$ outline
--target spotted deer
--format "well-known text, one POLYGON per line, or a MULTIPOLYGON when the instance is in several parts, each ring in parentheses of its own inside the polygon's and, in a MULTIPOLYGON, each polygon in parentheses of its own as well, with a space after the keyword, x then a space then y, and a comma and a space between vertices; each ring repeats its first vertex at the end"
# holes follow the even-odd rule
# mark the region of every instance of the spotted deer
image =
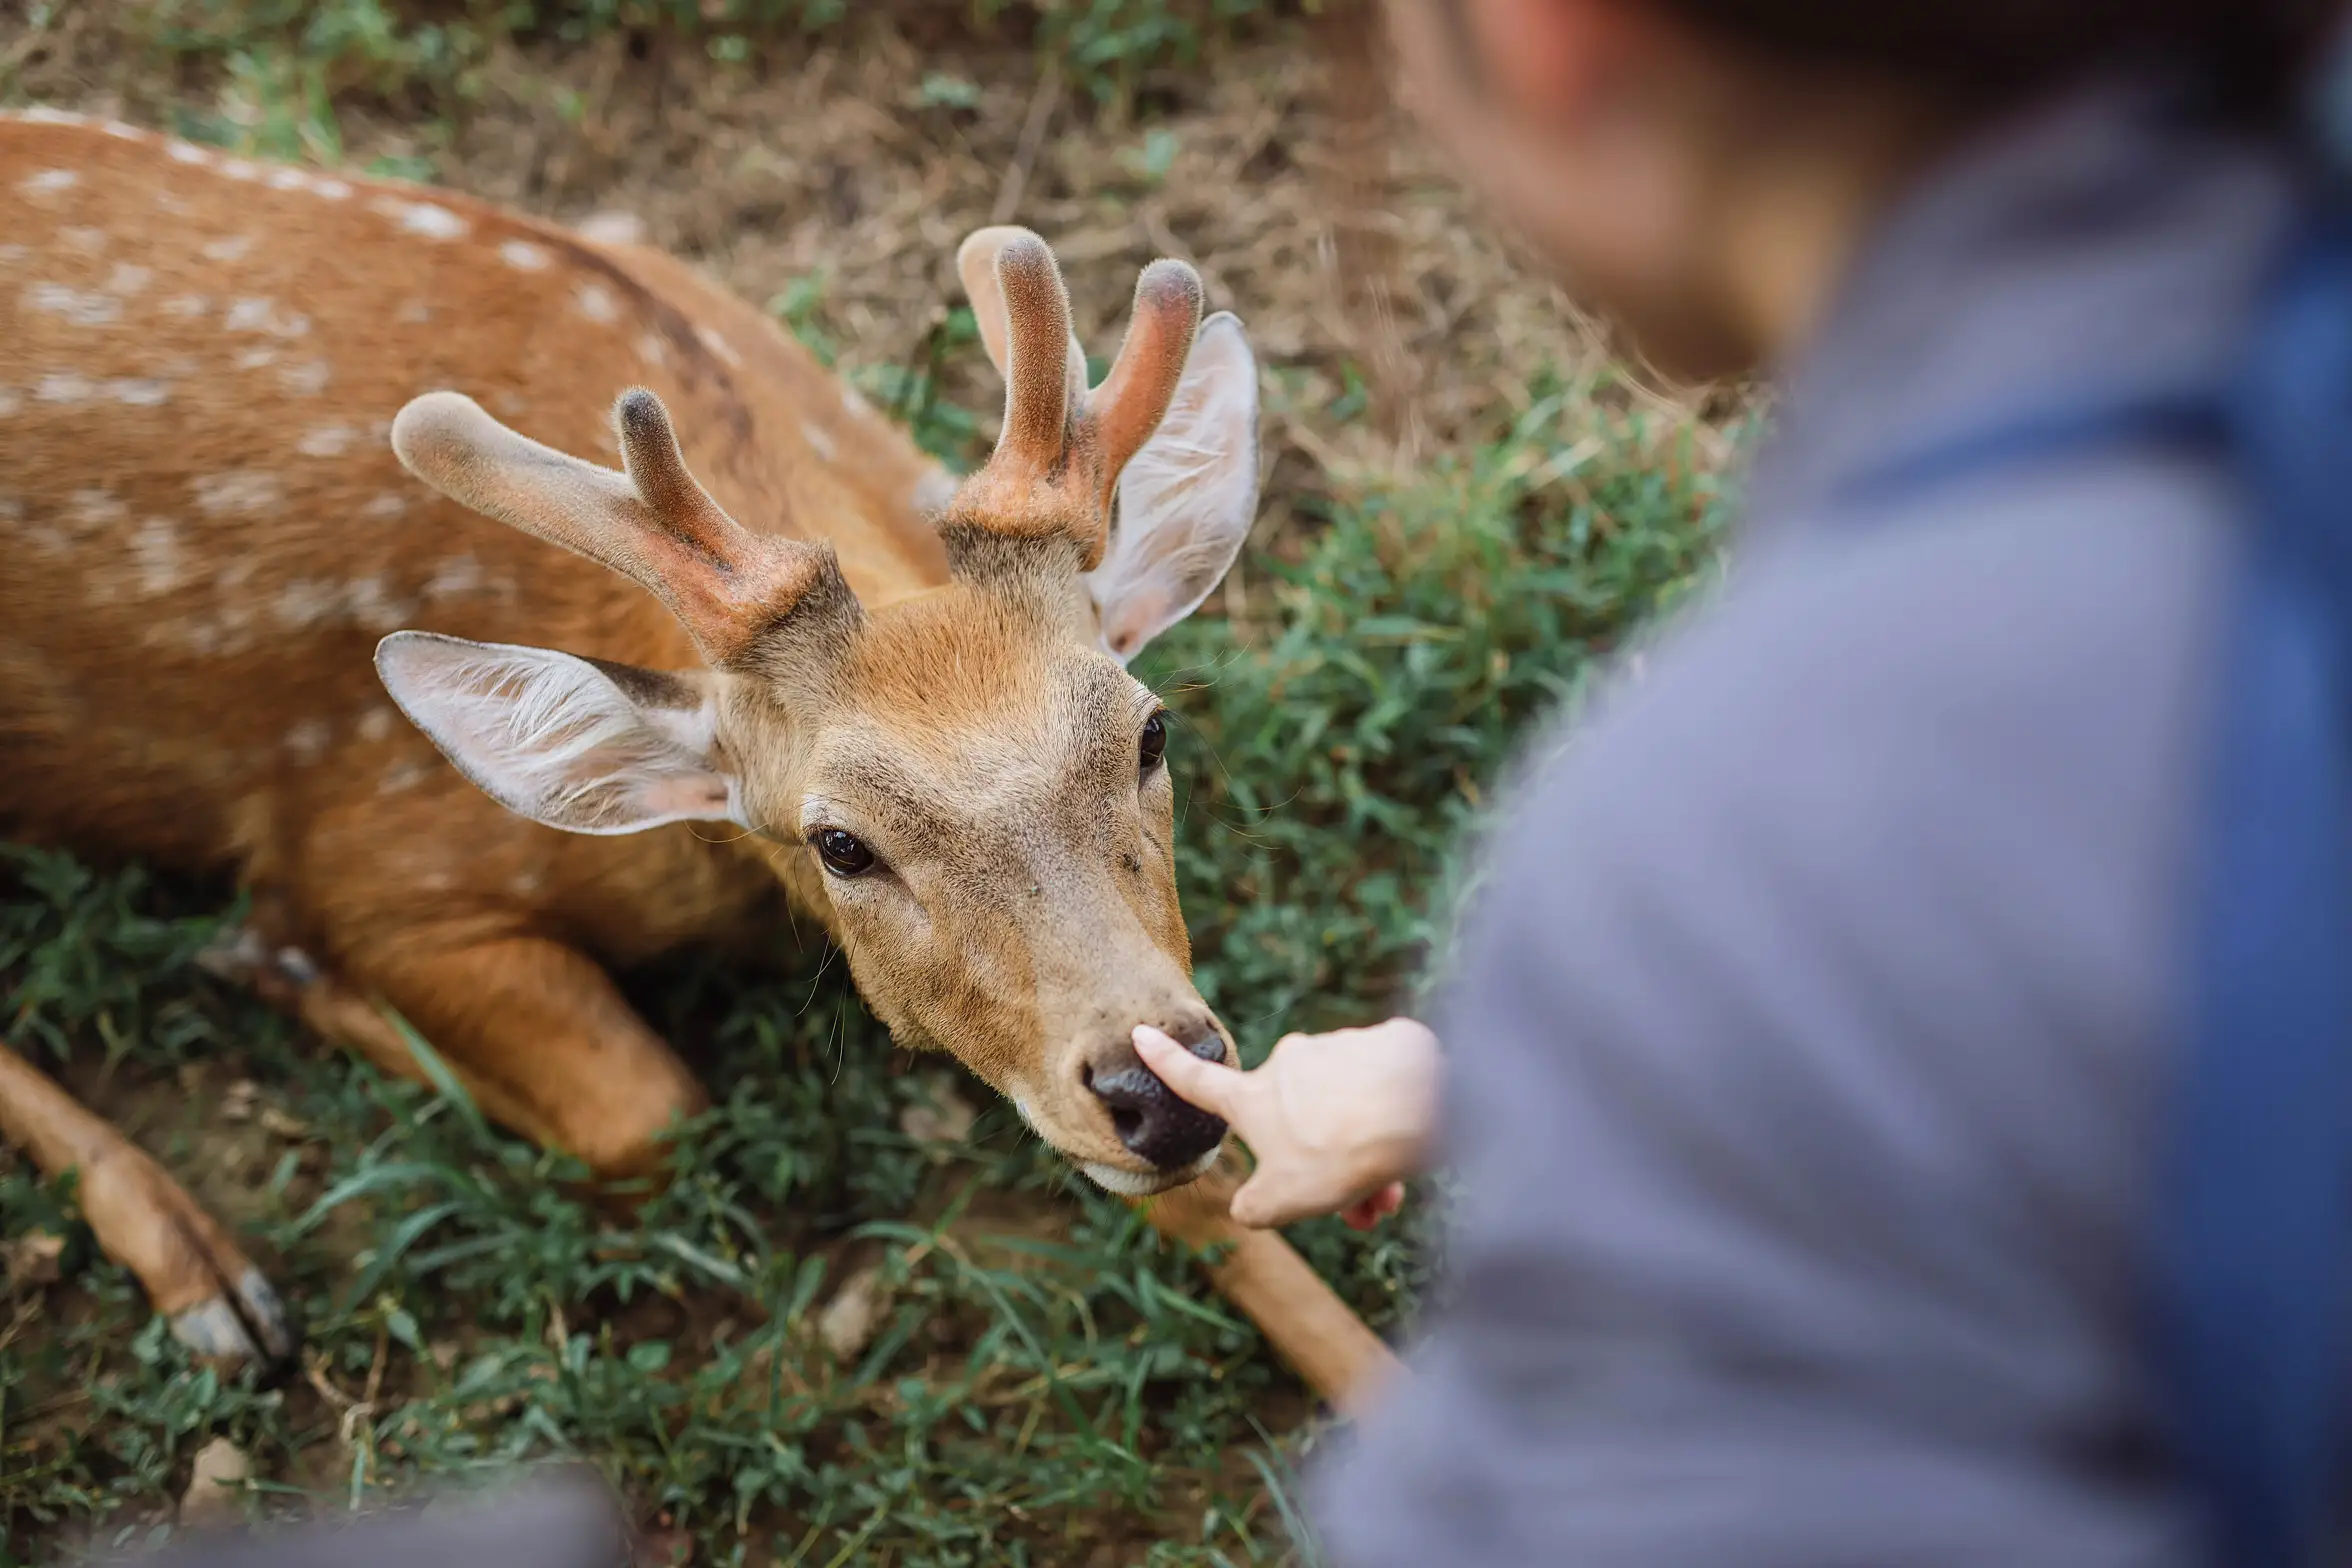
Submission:
MULTIPOLYGON (((707 1102, 687 1067, 624 1001, 606 971, 692 941, 783 941, 781 905, 816 917, 899 1043, 956 1055, 1089 1176, 1196 1243, 1233 1242, 1217 1279, 1324 1393, 1345 1398, 1388 1360, 1380 1344, 1277 1237, 1235 1232, 1218 1201, 1224 1125, 1173 1098, 1132 1052, 1139 1023, 1229 1059, 1231 1038, 1194 988, 1174 877, 1165 719, 1125 659, 1204 600, 1238 551, 1257 503, 1256 364, 1236 318, 1203 315, 1200 279, 1174 260, 1145 269, 1118 359, 1093 387, 1051 251, 1026 230, 974 233, 957 262, 1007 402, 994 456, 959 485, 762 315, 655 249, 601 241, 438 190, 250 162, 127 127, 38 112, 0 120, 0 606, 0 824, 17 835, 239 876, 254 914, 231 956, 249 979, 319 1032, 399 1075, 421 1070, 388 1010, 415 1027, 492 1117, 611 1176, 658 1171, 665 1129, 707 1102)), ((211 1354, 283 1354, 289 1333, 277 1300, 230 1236, 145 1155, 17 1055, 0 1053, 0 1130, 49 1172, 78 1166, 87 1218, 185 1340, 211 1354)))

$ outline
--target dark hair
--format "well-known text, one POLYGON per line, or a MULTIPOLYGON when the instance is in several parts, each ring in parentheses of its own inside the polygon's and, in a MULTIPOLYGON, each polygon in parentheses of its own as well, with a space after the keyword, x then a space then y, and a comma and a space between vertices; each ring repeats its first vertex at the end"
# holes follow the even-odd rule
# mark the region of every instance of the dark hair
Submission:
POLYGON ((1650 0, 1725 38, 1809 63, 1879 71, 1976 98, 2016 96, 2104 66, 2145 59, 2190 65, 2220 89, 2236 108, 2273 111, 2284 107, 2304 68, 2346 13, 2345 0, 1650 0))

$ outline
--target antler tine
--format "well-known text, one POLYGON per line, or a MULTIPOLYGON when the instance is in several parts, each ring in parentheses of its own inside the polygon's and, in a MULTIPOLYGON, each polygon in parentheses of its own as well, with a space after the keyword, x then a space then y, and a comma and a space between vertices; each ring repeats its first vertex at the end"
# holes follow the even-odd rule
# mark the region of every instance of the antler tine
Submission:
POLYGON ((415 398, 396 417, 391 437, 396 453, 412 474, 465 506, 620 572, 651 591, 689 631, 705 659, 717 668, 732 665, 833 570, 831 551, 824 546, 750 533, 727 515, 687 470, 665 408, 652 392, 633 388, 620 397, 613 411, 627 473, 616 473, 528 439, 500 424, 468 397, 444 390, 415 398))
MULTIPOLYGON (((1004 299, 995 269, 998 255, 1012 239, 1034 234, 1017 226, 999 225, 975 230, 959 246, 955 264, 987 353, 1000 372, 1007 362, 1008 332, 1004 299)), ((1086 358, 1073 333, 1067 344, 1070 390, 1072 401, 1083 399, 1087 390, 1086 358)))
POLYGON ((1040 478, 1059 465, 1067 442, 1071 409, 1067 345, 1071 339, 1071 308, 1059 269, 1045 241, 1024 229, 1006 236, 995 256, 995 272, 1005 305, 1007 402, 1004 426, 992 464, 1040 478))
POLYGON ((1163 421, 1182 377, 1202 319, 1204 289, 1196 270, 1180 260, 1163 258, 1148 265, 1138 279, 1130 324, 1118 356, 1102 384, 1087 398, 1084 415, 1098 442, 1102 506, 1108 508, 1120 473, 1163 421))
POLYGON ((987 350, 1007 380, 1007 412, 996 453, 964 489, 966 525, 980 532, 1019 537, 1067 536, 1079 543, 1084 570, 1098 567, 1107 547, 1110 509, 1122 471, 1160 425, 1175 395, 1201 321, 1204 290, 1192 266, 1164 258, 1145 268, 1138 281, 1130 326, 1119 356, 1104 383, 1089 394, 1083 354, 1070 330, 1071 312, 1058 267, 1045 241, 1029 230, 999 225, 974 232, 958 247, 957 266, 987 350))

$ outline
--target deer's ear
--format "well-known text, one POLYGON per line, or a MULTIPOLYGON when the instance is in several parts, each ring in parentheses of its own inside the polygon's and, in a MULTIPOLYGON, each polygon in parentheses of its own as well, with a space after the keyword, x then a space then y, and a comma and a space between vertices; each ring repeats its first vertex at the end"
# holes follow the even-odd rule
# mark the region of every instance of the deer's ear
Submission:
POLYGON ((1231 313, 1221 312, 1202 322, 1167 415, 1120 476, 1116 519, 1105 560, 1088 578, 1101 621, 1103 646, 1124 663, 1157 635, 1195 610, 1230 568, 1249 532, 1257 505, 1259 392, 1256 364, 1241 324, 1231 313))
POLYGON ((469 780, 509 810, 546 825, 583 834, 620 835, 682 820, 743 820, 736 783, 714 760, 718 678, 674 675, 526 646, 481 643, 408 630, 383 639, 375 657, 381 680, 399 706, 469 780))

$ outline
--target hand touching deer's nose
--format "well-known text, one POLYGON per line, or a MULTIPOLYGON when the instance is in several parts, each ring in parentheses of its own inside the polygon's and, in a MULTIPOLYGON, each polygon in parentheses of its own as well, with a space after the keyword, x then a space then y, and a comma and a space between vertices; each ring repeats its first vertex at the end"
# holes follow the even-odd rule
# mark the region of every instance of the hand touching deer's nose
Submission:
POLYGON ((1402 1198, 1401 1179, 1421 1169, 1432 1141, 1437 1112, 1439 1047, 1429 1029, 1401 1017, 1373 1027, 1282 1038, 1263 1067, 1247 1073, 1201 1059, 1149 1025, 1135 1029, 1134 1044, 1141 1061, 1179 1097, 1231 1124, 1256 1155, 1257 1168, 1232 1199, 1232 1218, 1247 1226, 1268 1227, 1323 1213, 1342 1212, 1351 1224, 1364 1229, 1395 1210, 1402 1198))
MULTIPOLYGON (((1081 1069, 1084 1082, 1108 1113, 1114 1133, 1129 1152, 1162 1172, 1186 1171, 1218 1148, 1227 1133, 1225 1121, 1172 1092, 1164 1080, 1144 1065, 1139 1052, 1129 1040, 1115 1039, 1081 1069)), ((1173 1036, 1154 1028, 1153 1034, 1190 1059, 1206 1058, 1220 1066, 1226 1049, 1225 1041, 1204 1013, 1198 1020, 1173 1025, 1186 1037, 1180 1045, 1173 1036)))

